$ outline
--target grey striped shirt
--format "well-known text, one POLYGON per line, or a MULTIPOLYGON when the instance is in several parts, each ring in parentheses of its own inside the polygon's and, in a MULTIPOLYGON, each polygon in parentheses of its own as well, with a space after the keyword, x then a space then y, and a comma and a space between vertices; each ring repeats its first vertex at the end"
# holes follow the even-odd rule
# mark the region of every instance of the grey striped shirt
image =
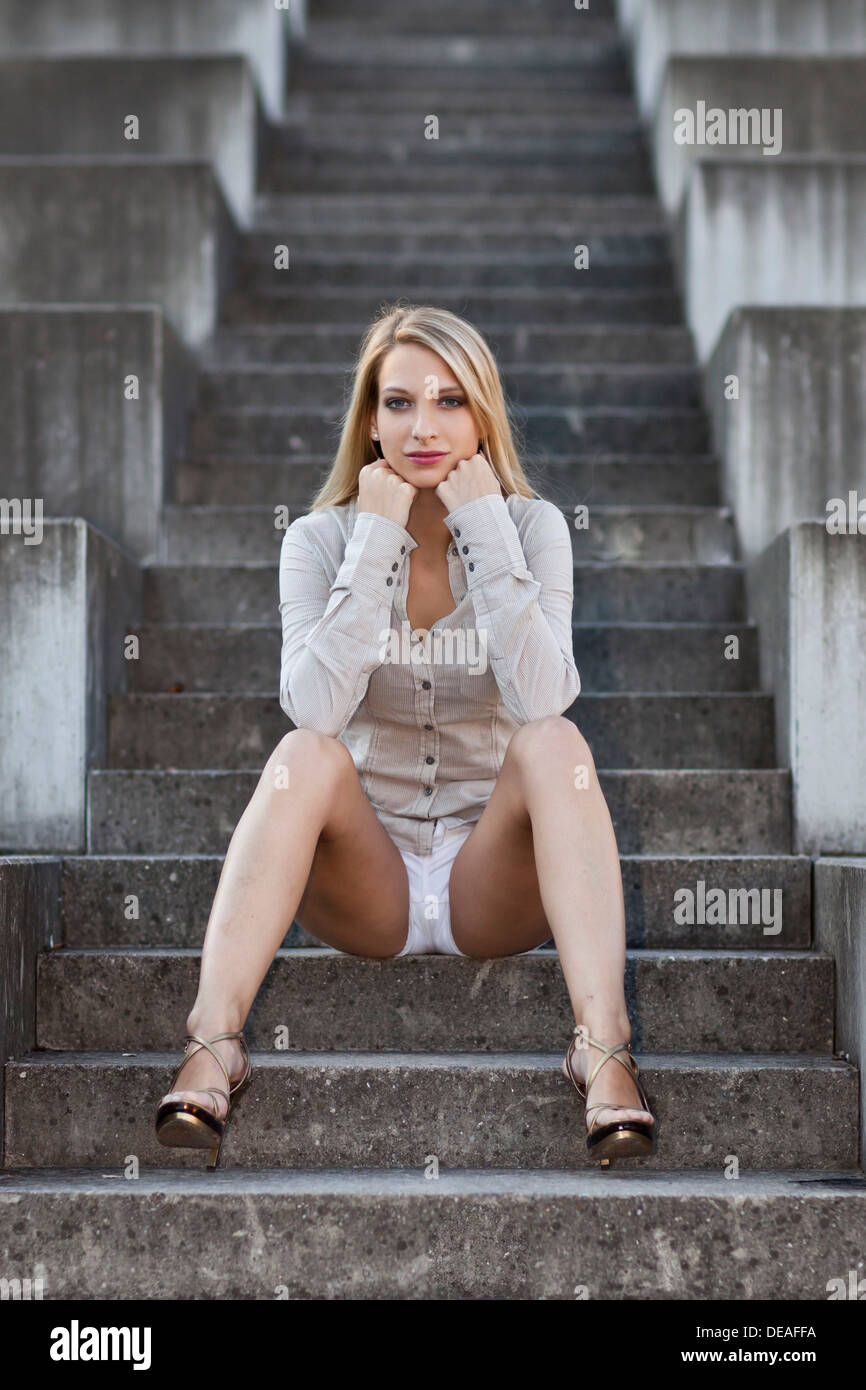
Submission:
POLYGON ((447 828, 478 820, 493 790, 509 741, 519 725, 569 709, 581 689, 572 647, 573 555, 569 524, 557 506, 547 500, 490 494, 463 504, 443 518, 454 540, 447 553, 450 585, 456 607, 423 635, 412 635, 406 608, 410 553, 418 544, 403 526, 378 514, 358 511, 357 499, 302 516, 289 525, 281 546, 279 584, 282 637, 280 705, 295 725, 339 738, 350 752, 369 801, 398 848, 429 854, 437 819, 447 828))

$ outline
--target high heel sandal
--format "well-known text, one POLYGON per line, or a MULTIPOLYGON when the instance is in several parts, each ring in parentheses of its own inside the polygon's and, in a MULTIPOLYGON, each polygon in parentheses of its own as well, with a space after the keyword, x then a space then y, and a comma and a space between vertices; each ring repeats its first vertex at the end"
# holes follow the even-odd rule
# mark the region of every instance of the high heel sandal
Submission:
MULTIPOLYGON (((586 1140, 587 1152, 593 1157, 599 1159, 602 1167, 609 1167, 613 1158, 644 1157, 653 1154, 656 1125, 634 1119, 608 1123, 596 1129, 597 1117, 590 1124, 586 1140)), ((630 1051, 629 1041, 609 1048, 586 1036, 585 1041, 605 1054, 592 1070, 585 1082, 576 1077, 572 1068, 572 1060, 577 1038, 582 1032, 581 1025, 577 1025, 561 1068, 564 1074, 571 1080, 582 1100, 586 1101, 589 1090, 600 1068, 612 1057, 628 1070, 634 1082, 640 1098, 640 1106, 598 1102, 588 1107, 587 1111, 606 1109, 643 1109, 651 1113, 651 1106, 639 1077, 639 1068, 630 1051), (615 1055, 626 1049, 628 1062, 615 1055)))
MULTIPOLYGON (((195 1087, 191 1089, 209 1092, 226 1099, 227 1109, 224 1118, 192 1100, 177 1100, 164 1102, 158 1106, 155 1120, 156 1136, 160 1143, 168 1147, 203 1149, 209 1150, 207 1169, 216 1168, 222 1142, 233 1106, 233 1099, 249 1081, 251 1070, 249 1052, 242 1031, 217 1035, 209 1040, 193 1035, 187 1035, 187 1044, 194 1042, 207 1049, 219 1064, 226 1078, 228 1092, 216 1087, 195 1087), (222 1058, 211 1044, 222 1039, 239 1038, 246 1060, 244 1075, 232 1086, 228 1070, 222 1058)), ((177 1089, 177 1080, 184 1065, 199 1049, 184 1058, 177 1070, 167 1095, 177 1089)))

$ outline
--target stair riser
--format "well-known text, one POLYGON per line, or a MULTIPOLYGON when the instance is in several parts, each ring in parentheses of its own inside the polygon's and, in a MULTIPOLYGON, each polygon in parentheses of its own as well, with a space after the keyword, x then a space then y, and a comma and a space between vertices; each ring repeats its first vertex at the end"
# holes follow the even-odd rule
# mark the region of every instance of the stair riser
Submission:
POLYGON ((642 1187, 639 1193, 615 1176, 602 1191, 480 1193, 460 1188, 461 1179, 444 1171, 432 1182, 423 1155, 397 1191, 336 1191, 324 1176, 318 1190, 299 1190, 289 1174, 287 1190, 249 1190, 227 1174, 202 1174, 208 1193, 155 1189, 146 1177, 137 1182, 109 1181, 93 1192, 0 1192, 0 1219, 7 1234, 4 1266, 9 1276, 30 1277, 36 1250, 47 1274, 46 1298, 71 1300, 116 1298, 118 1289, 137 1299, 272 1300, 562 1300, 572 1301, 582 1288, 592 1301, 676 1299, 713 1304, 717 1299, 826 1302, 829 1281, 858 1271, 866 1241, 866 1193, 812 1190, 811 1182, 772 1196, 745 1194, 743 1180, 710 1195, 642 1187), (207 1258, 202 1258, 203 1232, 207 1233, 207 1258))
MULTIPOLYGON (((675 282, 672 267, 667 263, 645 263, 610 265, 592 263, 592 247, 588 242, 590 263, 586 268, 575 269, 573 243, 572 247, 564 243, 558 264, 533 262, 497 264, 493 256, 488 260, 439 262, 426 259, 392 266, 391 272, 406 292, 429 294, 439 287, 475 289, 500 287, 590 292, 608 289, 654 291, 672 291, 675 282)), ((292 268, 274 268, 272 246, 257 264, 238 265, 236 291, 263 294, 276 290, 283 292, 295 285, 309 293, 318 287, 333 290, 342 287, 356 292, 371 282, 387 279, 389 271, 383 260, 368 265, 350 261, 329 263, 307 258, 299 251, 292 254, 293 238, 287 237, 292 268)))
MULTIPOLYGON (((540 290, 516 294, 500 290, 465 290, 439 289, 435 294, 436 305, 468 319, 486 336, 502 325, 511 328, 531 322, 548 322, 554 325, 573 326, 575 322, 623 324, 647 324, 682 325, 682 305, 678 294, 670 291, 634 291, 560 292, 540 290)), ((358 337, 377 316, 383 303, 394 303, 407 293, 402 285, 394 280, 363 291, 349 288, 326 293, 295 289, 258 295, 236 289, 227 294, 222 304, 223 324, 248 323, 277 324, 310 322, 356 324, 358 337)), ((425 302, 425 295, 411 295, 414 302, 425 302)))
POLYGON ((649 228, 635 233, 607 228, 602 224, 582 226, 577 218, 551 228, 548 224, 535 231, 525 229, 521 223, 506 223, 493 227, 481 220, 474 224, 459 218, 449 230, 428 231, 423 222, 414 224, 408 219, 382 230, 360 228, 348 231, 339 224, 309 229, 286 218, 283 241, 272 232, 251 234, 246 243, 249 248, 248 258, 260 266, 274 260, 274 246, 287 243, 292 253, 308 262, 327 256, 350 262, 361 256, 388 259, 398 256, 410 258, 423 257, 425 262, 459 256, 478 258, 486 254, 528 262, 535 256, 562 256, 573 264, 575 245, 588 245, 592 265, 628 267, 670 262, 670 243, 667 233, 649 228))
MULTIPOLYGON (((534 366, 545 359, 543 353, 554 362, 568 362, 574 367, 616 363, 637 368, 646 363, 693 369, 693 350, 687 331, 669 328, 630 329, 619 325, 606 325, 600 329, 589 327, 578 329, 547 327, 536 330, 524 326, 498 330, 488 337, 499 364, 534 366)), ((206 370, 230 371, 232 367, 258 365, 287 366, 295 363, 307 366, 319 364, 332 370, 348 371, 359 346, 358 332, 313 322, 296 329, 244 330, 224 330, 207 353, 204 363, 206 370)))
MULTIPOLYGON (((599 506, 626 503, 636 506, 678 505, 717 506, 720 500, 718 466, 712 457, 671 457, 610 460, 598 456, 588 459, 568 455, 562 459, 548 458, 546 467, 522 453, 522 460, 540 494, 572 510, 576 502, 589 497, 599 506)), ((178 503, 197 505, 287 505, 292 516, 307 513, 317 490, 324 481, 333 456, 329 455, 316 465, 285 457, 272 461, 213 457, 183 458, 178 461, 174 494, 178 503)))
MULTIPOLYGON (((575 626, 574 641, 581 679, 581 707, 592 693, 641 689, 648 692, 749 691, 758 685, 757 629, 735 625, 722 627, 619 628, 575 626), (718 658, 726 636, 737 636, 740 656, 735 662, 718 658)), ((179 684, 187 693, 234 692, 273 694, 280 661, 281 640, 278 623, 264 629, 224 629, 156 626, 139 628, 140 659, 129 663, 127 674, 130 692, 167 691, 179 684)))
MULTIPOLYGON (((750 948, 770 952, 780 949, 807 948, 811 943, 811 860, 807 857, 749 858, 657 858, 625 855, 621 856, 628 948, 673 949, 750 948), (728 904, 736 901, 730 895, 743 887, 770 895, 764 900, 772 910, 777 889, 782 895, 782 929, 777 935, 767 934, 756 921, 678 923, 673 913, 684 888, 695 895, 695 918, 707 917, 696 908, 700 892, 721 889, 728 904)), ((70 857, 64 860, 62 900, 63 940, 69 947, 177 947, 199 949, 218 883, 223 858, 215 856, 139 858, 70 857), (139 903, 139 920, 129 920, 125 914, 127 895, 135 895, 139 903)), ((295 922, 284 940, 287 947, 317 947, 322 945, 295 922)), ((497 1037, 506 1018, 526 1019, 527 1014, 508 1010, 498 1022, 497 1037)))
POLYGON ((524 168, 507 167, 499 169, 473 161, 447 168, 422 168, 417 161, 392 167, 376 162, 374 166, 299 159, 272 165, 264 171, 259 185, 263 193, 289 193, 296 189, 311 192, 392 191, 396 188, 410 192, 422 192, 434 200, 438 191, 455 192, 469 188, 479 197, 550 190, 560 192, 564 184, 575 194, 651 193, 653 185, 648 163, 644 157, 601 157, 585 156, 573 169, 557 169, 539 161, 524 168))
MULTIPOLYGON (((566 410, 540 407, 534 410, 514 409, 514 415, 523 431, 528 449, 560 453, 596 450, 600 453, 641 452, 648 454, 706 452, 710 445, 708 420, 703 411, 584 408, 579 406, 566 410)), ((318 412, 292 408, 270 414, 222 410, 195 413, 191 418, 188 439, 189 448, 195 452, 272 454, 286 452, 297 455, 326 452, 336 446, 339 436, 339 401, 328 410, 318 412)))
MULTIPOLYGON (((416 1066, 330 1062, 301 1065, 296 1055, 253 1056, 254 1081, 236 1104, 220 1158, 225 1167, 306 1167, 420 1168, 434 1153, 443 1167, 574 1170, 595 1168, 581 1141, 585 1109, 556 1062, 545 1066, 421 1063, 416 1066)), ((644 1063, 640 1073, 658 1125, 659 1152, 647 1160, 622 1160, 622 1170, 722 1169, 734 1153, 743 1169, 856 1169, 858 1158, 858 1082, 855 1068, 825 1062, 803 1068, 782 1060, 767 1068, 743 1060, 709 1070, 676 1060, 662 1070, 644 1063)), ((21 1060, 6 1066, 7 1165, 121 1168, 134 1153, 142 1166, 204 1168, 202 1151, 166 1150, 154 1137, 156 1103, 169 1088, 179 1058, 168 1064, 144 1059, 131 1066, 126 1061, 29 1063, 21 1060)))
MULTIPOLYGON (((613 769, 670 768, 768 768, 776 766, 774 751, 773 704, 771 696, 718 696, 648 697, 614 699, 582 695, 572 716, 588 742, 597 766, 613 769)), ((107 767, 119 769, 245 769, 261 766, 286 732, 286 717, 275 696, 184 697, 139 695, 109 697, 107 767)))
MULTIPOLYGON (((648 561, 663 563, 728 563, 736 559, 736 539, 732 518, 714 511, 707 514, 658 513, 644 512, 611 516, 594 507, 589 514, 589 527, 571 531, 575 560, 648 561)), ((253 563, 272 557, 277 564, 283 532, 274 526, 275 514, 266 510, 259 515, 247 511, 193 510, 171 507, 165 512, 166 536, 166 561, 171 564, 209 564, 216 554, 227 564, 253 563)))
MULTIPOLYGON (((619 851, 624 854, 788 854, 791 846, 790 774, 784 771, 742 770, 695 772, 601 772, 599 780, 613 820, 619 851)), ((88 853, 116 854, 187 853, 225 853, 237 825, 259 782, 259 772, 157 772, 91 771, 88 776, 88 853)))
MULTIPOLYGON (((275 1027, 287 1026, 289 1051, 544 1052, 569 1043, 573 1021, 557 953, 470 963, 439 956, 374 961, 318 949, 281 956, 270 969, 244 1029, 249 1047, 267 1052, 274 1047, 275 1027)), ((772 957, 729 955, 715 957, 628 957, 625 975, 628 1013, 635 1021, 630 1042, 635 1053, 833 1053, 833 960, 829 957, 772 957)), ((196 996, 200 956, 101 955, 54 952, 43 955, 39 961, 37 1047, 50 1049, 108 1051, 171 1051, 183 1036, 191 999, 196 996)))
POLYGON ((641 159, 646 157, 645 139, 639 122, 619 127, 573 125, 573 129, 564 129, 561 122, 553 119, 529 131, 498 129, 494 126, 473 130, 464 119, 447 117, 440 122, 439 139, 427 138, 424 114, 416 111, 414 117, 398 124, 390 120, 372 128, 365 120, 362 135, 351 134, 340 123, 327 129, 316 119, 307 128, 288 130, 272 141, 268 160, 276 165, 290 164, 294 159, 344 162, 349 155, 362 161, 393 165, 395 174, 407 164, 447 165, 482 159, 509 166, 530 167, 535 162, 573 167, 578 156, 641 159))
MULTIPOLYGON (((579 622, 705 622, 742 621, 746 618, 742 571, 735 566, 635 568, 577 564, 574 573, 574 617, 579 622)), ((256 568, 219 570, 208 566, 147 568, 144 572, 144 616, 146 622, 183 623, 273 623, 278 612, 278 574, 267 564, 256 568)))

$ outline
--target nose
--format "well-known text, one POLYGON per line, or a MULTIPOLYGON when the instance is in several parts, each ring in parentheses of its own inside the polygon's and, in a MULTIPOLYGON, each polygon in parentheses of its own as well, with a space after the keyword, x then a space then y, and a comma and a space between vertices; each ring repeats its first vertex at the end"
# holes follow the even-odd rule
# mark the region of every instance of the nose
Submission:
POLYGON ((436 435, 435 424, 432 417, 419 409, 419 413, 413 426, 412 434, 414 438, 420 441, 425 441, 436 435))

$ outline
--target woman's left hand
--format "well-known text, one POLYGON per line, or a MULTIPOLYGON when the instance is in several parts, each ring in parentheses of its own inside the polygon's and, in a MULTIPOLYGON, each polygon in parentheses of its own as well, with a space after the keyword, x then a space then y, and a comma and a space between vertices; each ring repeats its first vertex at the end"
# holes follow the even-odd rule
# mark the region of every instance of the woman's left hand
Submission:
POLYGON ((503 490, 484 454, 476 453, 472 458, 460 460, 436 488, 436 495, 451 513, 464 503, 486 495, 504 496, 503 490))

